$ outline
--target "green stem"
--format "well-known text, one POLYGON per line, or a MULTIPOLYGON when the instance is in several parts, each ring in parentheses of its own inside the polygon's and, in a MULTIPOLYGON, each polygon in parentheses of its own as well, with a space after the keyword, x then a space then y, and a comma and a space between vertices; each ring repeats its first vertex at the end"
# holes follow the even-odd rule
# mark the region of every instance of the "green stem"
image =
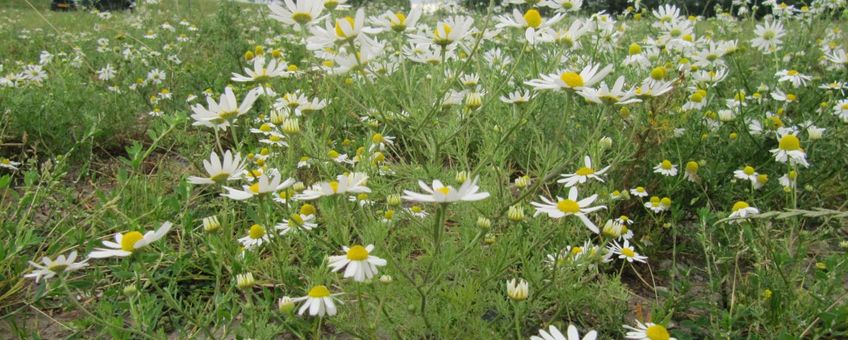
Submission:
POLYGON ((127 328, 123 325, 119 326, 97 316, 84 307, 73 295, 64 278, 62 278, 60 284, 63 288, 65 292, 68 299, 79 311, 95 320, 96 322, 118 331, 128 331, 141 337, 147 339, 155 339, 148 334, 135 330, 136 329, 127 328))
POLYGON ((321 333, 320 331, 323 319, 323 317, 319 317, 317 322, 316 325, 313 337, 314 340, 319 340, 320 338, 321 333))
POLYGON ((521 331, 520 322, 520 318, 519 307, 517 303, 513 302, 514 312, 514 323, 516 335, 516 339, 519 340, 523 339, 521 331))

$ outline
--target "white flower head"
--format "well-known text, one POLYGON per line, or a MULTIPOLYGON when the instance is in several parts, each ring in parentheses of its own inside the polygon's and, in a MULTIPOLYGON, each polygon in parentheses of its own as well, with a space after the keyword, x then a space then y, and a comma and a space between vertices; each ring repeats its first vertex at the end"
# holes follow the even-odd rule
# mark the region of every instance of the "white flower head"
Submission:
POLYGON ((172 222, 165 221, 156 231, 148 231, 143 234, 138 231, 132 231, 124 233, 115 233, 115 242, 107 241, 103 241, 103 245, 107 248, 95 248, 87 257, 92 258, 125 257, 130 256, 137 251, 158 240, 165 236, 172 227, 172 222))

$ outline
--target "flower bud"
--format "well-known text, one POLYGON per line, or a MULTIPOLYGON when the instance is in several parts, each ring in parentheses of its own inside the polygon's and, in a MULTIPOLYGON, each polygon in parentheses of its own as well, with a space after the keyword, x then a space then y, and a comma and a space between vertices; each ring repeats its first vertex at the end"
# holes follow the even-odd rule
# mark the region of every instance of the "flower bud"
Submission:
POLYGON ((295 305, 294 300, 287 296, 284 296, 278 300, 278 310, 282 313, 287 314, 291 314, 295 307, 295 305))
POLYGON ((492 224, 491 220, 485 217, 481 216, 477 219, 476 225, 481 229, 485 231, 485 230, 489 230, 491 228, 492 224))
POLYGON ((519 177, 515 179, 515 186, 520 189, 526 188, 526 187, 530 185, 531 181, 530 177, 526 175, 519 177))
POLYGON ((246 290, 252 288, 255 284, 255 280, 252 274, 252 273, 247 272, 249 273, 242 274, 238 274, 236 278, 236 285, 238 289, 242 290, 246 290))
POLYGON ((608 149, 612 147, 613 141, 610 137, 606 136, 603 136, 599 141, 599 143, 602 149, 608 149))
POLYGON ((460 183, 461 184, 465 182, 468 178, 467 172, 465 171, 461 171, 457 173, 455 177, 456 182, 460 183))
POLYGON ((138 292, 137 286, 135 284, 131 284, 129 285, 124 287, 123 290, 123 294, 126 296, 132 296, 137 294, 138 292))
POLYGON ((402 201, 401 196, 397 194, 390 194, 387 198, 387 204, 390 206, 397 206, 401 205, 402 201))
POLYGON ((525 216, 523 208, 519 205, 514 205, 509 207, 508 213, 507 215, 509 220, 515 222, 519 222, 523 220, 525 216))

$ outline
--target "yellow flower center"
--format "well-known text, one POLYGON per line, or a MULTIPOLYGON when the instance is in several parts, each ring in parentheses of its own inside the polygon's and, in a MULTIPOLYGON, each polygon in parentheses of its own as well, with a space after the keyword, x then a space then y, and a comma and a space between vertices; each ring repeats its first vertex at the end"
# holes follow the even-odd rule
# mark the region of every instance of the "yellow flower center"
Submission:
POLYGON ((594 169, 593 169, 589 167, 580 167, 576 172, 577 175, 582 176, 586 176, 591 175, 595 173, 594 169))
POLYGON ((437 188, 436 190, 444 195, 448 195, 450 191, 450 188, 448 187, 440 187, 442 188, 437 188))
POLYGON ((379 133, 375 133, 372 137, 372 142, 376 144, 382 143, 384 140, 384 139, 383 135, 379 133))
POLYGON ((423 210, 420 206, 414 205, 416 206, 413 206, 409 209, 414 213, 419 213, 423 211, 423 210))
POLYGON ((527 26, 534 28, 539 28, 542 23, 542 18, 538 10, 534 9, 530 9, 525 12, 524 16, 523 16, 527 26))
POLYGON ((253 184, 248 187, 250 191, 254 193, 254 194, 258 194, 260 189, 260 186, 258 182, 253 184))
POLYGON ((668 197, 663 197, 660 202, 664 205, 668 207, 669 206, 671 206, 672 202, 670 198, 668 197))
POLYGON ((699 168, 699 164, 698 163, 694 161, 689 161, 686 166, 687 170, 691 173, 695 173, 697 172, 699 168))
POLYGON ((798 71, 793 69, 794 70, 788 70, 787 73, 788 76, 795 76, 799 75, 799 73, 798 71))
POLYGON ((237 116, 239 112, 238 110, 235 110, 231 111, 225 111, 221 112, 218 114, 218 118, 222 121, 231 119, 237 116))
POLYGON ((289 226, 295 227, 300 226, 304 224, 304 221, 302 217, 298 214, 292 214, 289 219, 289 226))
POLYGON ((569 88, 581 87, 584 85, 584 81, 582 77, 578 73, 569 71, 570 72, 565 72, 561 74, 560 78, 569 88))
POLYGON ((332 181, 328 183, 333 193, 338 193, 339 187, 339 183, 336 181, 332 181))
POLYGON ((642 186, 635 188, 635 191, 639 193, 644 193, 645 191, 644 187, 640 187, 642 186))
POLYGON ((292 15, 292 20, 293 20, 299 24, 303 25, 311 21, 312 17, 310 13, 304 12, 294 12, 292 15))
POLYGON ((666 68, 662 66, 660 66, 655 68, 651 71, 650 76, 651 78, 656 80, 660 80, 665 78, 668 72, 666 68))
POLYGON ((347 258, 352 261, 362 261, 368 258, 369 254, 366 248, 360 245, 354 245, 348 250, 347 254, 347 258))
POLYGON ((670 170, 673 168, 673 164, 668 160, 663 160, 661 164, 661 168, 665 170, 670 170))
POLYGON ((560 200, 557 204, 557 208, 561 211, 567 213, 579 213, 580 209, 579 204, 575 201, 570 199, 566 199, 564 200, 560 200))
POLYGON ((583 251, 582 247, 576 246, 572 248, 570 252, 572 256, 573 255, 576 255, 582 252, 583 251))
POLYGON ((666 328, 660 325, 655 324, 647 328, 645 332, 646 336, 651 340, 669 340, 670 336, 666 328))
POLYGON ((309 204, 304 204, 300 209, 300 213, 304 215, 311 215, 315 214, 316 210, 316 209, 313 205, 309 204))
POLYGON ((403 12, 396 12, 395 14, 395 18, 391 18, 393 19, 392 22, 393 25, 403 25, 405 24, 406 16, 403 12))
POLYGON ((259 224, 255 224, 250 227, 249 232, 249 237, 252 239, 259 239, 265 236, 266 232, 265 228, 259 224))
POLYGON ((635 252, 632 248, 626 247, 622 247, 621 252, 621 254, 627 256, 625 257, 632 258, 636 256, 635 252))
POLYGON ((210 178, 213 182, 217 183, 221 183, 225 181, 229 178, 230 174, 228 173, 220 173, 215 175, 210 178))
POLYGON ((61 263, 55 263, 56 262, 53 263, 46 268, 49 270, 55 273, 59 273, 65 270, 68 266, 67 264, 61 263))
POLYGON ((346 21, 350 25, 350 29, 352 30, 355 24, 355 22, 353 18, 349 16, 344 17, 344 18, 336 20, 335 31, 336 35, 341 38, 348 38, 347 33, 346 35, 345 31, 342 26, 342 20, 346 21))
POLYGON ((308 296, 314 298, 322 298, 330 296, 330 292, 328 288, 326 286, 322 285, 318 285, 311 288, 308 293, 308 296))
POLYGON ((325 8, 329 10, 334 10, 339 4, 340 3, 336 0, 325 0, 324 5, 325 8))
POLYGON ((787 134, 780 139, 779 144, 779 149, 783 150, 788 151, 800 150, 800 141, 795 135, 787 134))
POLYGON ((435 41, 438 44, 443 45, 447 45, 452 41, 448 38, 453 28, 449 24, 445 23, 440 24, 441 27, 437 26, 436 30, 434 31, 435 41))
POLYGON ((132 252, 135 250, 134 245, 143 238, 143 235, 137 231, 127 232, 127 233, 123 234, 122 239, 120 243, 121 249, 128 252, 132 252))
POLYGON ((748 206, 750 205, 743 201, 737 201, 732 207, 732 211, 734 212, 750 207, 748 206))
POLYGON ((635 55, 641 53, 642 49, 640 45, 636 43, 632 43, 629 47, 628 49, 628 53, 631 55, 635 55))
POLYGON ((753 167, 749 166, 745 166, 743 169, 743 172, 747 175, 749 176, 754 174, 755 173, 755 169, 753 167))

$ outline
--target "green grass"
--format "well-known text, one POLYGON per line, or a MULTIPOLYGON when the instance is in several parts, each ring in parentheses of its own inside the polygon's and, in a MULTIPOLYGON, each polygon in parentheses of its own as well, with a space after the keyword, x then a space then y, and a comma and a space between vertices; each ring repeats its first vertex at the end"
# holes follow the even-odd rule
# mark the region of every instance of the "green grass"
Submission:
MULTIPOLYGON (((0 88, 0 157, 23 163, 16 172, 0 168, 0 331, 15 337, 216 338, 332 337, 383 338, 526 338, 551 325, 597 331, 605 338, 622 338, 636 319, 665 325, 677 339, 726 338, 840 338, 848 334, 848 307, 845 302, 846 256, 846 179, 848 127, 830 111, 845 94, 818 89, 821 83, 847 79, 848 68, 824 69, 818 39, 829 39, 846 49, 844 31, 830 37, 827 29, 846 27, 838 15, 786 22, 785 48, 774 55, 763 55, 749 44, 757 21, 745 17, 731 24, 708 18, 696 24, 695 36, 739 41, 739 50, 723 57, 730 75, 709 91, 705 109, 682 111, 692 93, 690 76, 675 72, 683 55, 662 53, 650 66, 667 65, 674 88, 669 94, 626 106, 589 104, 573 92, 539 91, 529 103, 515 107, 498 100, 541 74, 556 73, 584 57, 616 68, 604 81, 610 85, 619 75, 634 85, 651 71, 621 65, 630 44, 658 34, 646 12, 642 19, 618 18, 628 26, 611 51, 599 50, 588 36, 564 64, 562 45, 549 44, 530 49, 517 29, 479 43, 473 38, 462 56, 437 66, 400 61, 396 71, 367 79, 360 69, 337 76, 311 69, 322 62, 299 42, 299 34, 268 17, 267 7, 208 1, 167 2, 103 19, 86 12, 50 13, 43 2, 0 4, 0 75, 19 72, 46 51, 54 55, 44 83, 0 88), (237 202, 220 196, 222 188, 188 184, 186 177, 204 174, 202 161, 221 147, 246 156, 272 152, 265 162, 249 161, 249 169, 267 166, 308 186, 353 171, 368 173, 370 207, 347 201, 349 195, 334 195, 311 202, 317 209, 317 229, 277 237, 256 249, 244 251, 238 241, 255 224, 271 227, 289 218, 303 203, 279 204, 266 197, 237 202), (261 97, 234 128, 215 135, 211 129, 194 126, 188 96, 205 105, 204 90, 218 97, 229 84, 241 100, 253 85, 231 82, 231 73, 253 66, 244 56, 256 48, 279 49, 300 75, 268 83, 279 95, 296 92, 328 101, 326 108, 299 117, 300 132, 287 134, 288 147, 270 147, 249 131, 270 115, 272 101, 261 97), (610 165, 604 180, 579 185, 580 199, 596 193, 605 209, 587 215, 597 225, 625 214, 635 221, 631 242, 648 263, 601 262, 601 253, 549 267, 546 256, 590 241, 602 251, 610 236, 593 234, 573 215, 558 220, 532 214, 539 195, 567 197, 569 191, 555 180, 581 167, 588 154, 596 170, 610 165), (77 251, 82 257, 119 232, 155 230, 166 220, 175 224, 167 236, 127 259, 91 259, 87 268, 37 282, 23 277, 33 269, 27 262, 77 251), (476 176, 490 197, 481 201, 440 204, 390 203, 389 197, 438 179, 455 186, 476 176), (776 161, 769 150, 779 147, 770 113, 777 113, 786 127, 809 121, 827 129, 822 139, 811 140, 803 128, 799 134, 810 168, 792 168, 776 161), (372 281, 358 283, 328 269, 328 256, 343 255, 341 246, 375 244, 374 255, 389 261, 372 281), (340 299, 337 316, 318 318, 279 311, 278 298, 304 296, 315 285, 326 285, 340 299), (484 94, 480 108, 438 105, 448 90, 463 90, 457 73, 478 74, 484 94), (709 125, 739 90, 765 98, 761 103, 751 97, 733 120, 709 125), (725 220, 736 201, 745 201, 764 214, 735 225, 725 220), (777 81, 776 71, 793 68, 813 77, 808 86, 796 89, 777 81), (733 172, 749 164, 769 179, 763 188, 754 190, 749 181, 734 179, 733 172), (378 165, 370 161, 373 134, 397 137, 378 165), (528 300, 514 302, 507 297, 506 280, 527 279, 531 291, 528 300), (503 67, 490 65, 482 56, 496 47, 514 60, 503 67), (651 196, 671 198, 671 209, 655 214, 643 206, 651 196), (131 86, 156 68, 167 72, 164 83, 131 86), (785 105, 769 98, 775 87, 796 94, 800 101, 785 105), (652 171, 663 159, 677 164, 680 174, 667 178, 652 171), (643 186, 651 195, 612 200, 612 192, 643 186), (777 179, 793 169, 799 174, 797 189, 784 190, 777 179), (682 175, 689 161, 699 162, 699 182, 688 182, 682 175), (95 72, 109 63, 119 71, 112 81, 98 81, 95 72), (331 150, 364 160, 354 165, 329 161, 331 150), (238 289, 235 277, 248 272, 257 279, 253 288, 238 289), (215 232, 203 231, 202 218, 216 215, 222 226, 215 232), (767 133, 752 134, 745 119, 762 121, 767 133), (430 214, 420 219, 405 211, 415 205, 430 214), (516 186, 515 178, 526 175, 532 179, 528 187, 516 186), (164 89, 171 93, 172 99, 150 100, 164 89), (296 167, 303 156, 311 158, 311 168, 296 167), (395 212, 391 224, 382 221, 388 209, 395 212), (109 47, 98 52, 100 38, 109 39, 109 47), (123 50, 145 56, 125 60, 123 50), (159 118, 147 114, 156 107, 164 114, 159 118), (480 217, 488 218, 492 225, 480 227, 480 217), (394 172, 381 175, 381 165, 394 172)), ((404 42, 398 34, 380 34, 390 55, 404 42)), ((428 36, 443 12, 422 19, 428 36)), ((479 29, 487 22, 486 13, 472 13, 479 29)), ((227 184, 240 189, 244 180, 227 184)), ((383 12, 374 5, 368 15, 383 12)))

